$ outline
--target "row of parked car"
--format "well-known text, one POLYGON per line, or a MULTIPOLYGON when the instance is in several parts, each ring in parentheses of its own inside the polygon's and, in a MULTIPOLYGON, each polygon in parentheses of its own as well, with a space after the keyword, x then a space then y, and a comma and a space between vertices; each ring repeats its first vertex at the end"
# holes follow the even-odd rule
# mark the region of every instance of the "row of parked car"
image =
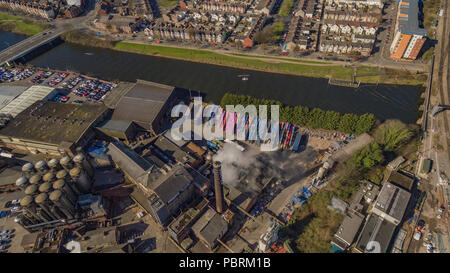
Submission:
POLYGON ((64 72, 62 73, 57 73, 53 78, 46 82, 44 82, 44 85, 52 86, 52 87, 57 85, 63 81, 69 74, 64 72))
POLYGON ((44 79, 45 79, 49 77, 54 73, 52 72, 48 71, 46 72, 42 72, 37 74, 31 81, 32 83, 39 84, 43 83, 44 79))
POLYGON ((75 95, 80 97, 84 97, 89 100, 97 101, 101 101, 105 98, 107 93, 111 91, 115 86, 115 85, 104 83, 97 80, 83 79, 83 81, 80 86, 73 91, 75 95))
POLYGON ((17 69, 9 70, 1 66, 0 71, 0 83, 7 82, 12 82, 21 80, 25 79, 29 77, 35 73, 34 70, 30 69, 17 69))
POLYGON ((15 229, 6 229, 8 230, 4 230, 0 231, 0 252, 5 253, 6 253, 11 244, 11 240, 14 236, 15 229))

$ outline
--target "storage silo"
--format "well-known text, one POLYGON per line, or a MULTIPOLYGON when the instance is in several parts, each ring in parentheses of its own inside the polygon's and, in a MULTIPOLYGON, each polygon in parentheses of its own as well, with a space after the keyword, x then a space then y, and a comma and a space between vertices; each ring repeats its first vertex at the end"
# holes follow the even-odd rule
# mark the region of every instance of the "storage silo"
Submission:
POLYGON ((69 173, 72 178, 80 190, 85 194, 90 192, 91 184, 90 178, 88 176, 84 170, 78 167, 74 167, 76 168, 71 169, 69 173))
POLYGON ((67 156, 62 157, 60 161, 61 166, 67 171, 68 171, 74 167, 74 165, 72 160, 69 156, 65 155, 67 156))
POLYGON ((29 196, 33 196, 37 194, 38 192, 38 186, 34 184, 33 184, 26 187, 25 192, 25 194, 29 196))
POLYGON ((35 224, 43 222, 46 219, 44 219, 38 215, 36 210, 35 205, 33 201, 33 197, 29 195, 28 195, 21 199, 20 204, 22 208, 22 210, 32 217, 33 222, 37 223, 35 224))
POLYGON ((35 168, 37 172, 42 174, 46 173, 49 169, 46 162, 43 160, 38 161, 35 165, 35 168))
POLYGON ((42 177, 40 174, 34 174, 34 175, 30 177, 29 182, 30 184, 34 184, 37 185, 41 183, 42 177))
POLYGON ((48 161, 48 165, 52 172, 56 173, 57 171, 61 169, 61 167, 59 163, 59 160, 55 158, 48 161))
POLYGON ((80 147, 76 149, 78 153, 73 159, 74 163, 75 161, 76 166, 85 170, 88 176, 92 178, 94 174, 94 170, 84 154, 81 148, 80 147))
POLYGON ((36 171, 33 164, 31 163, 27 163, 22 166, 22 171, 25 177, 29 178, 36 173, 36 171))
POLYGON ((56 178, 54 173, 52 172, 48 172, 44 174, 42 178, 43 182, 48 182, 50 183, 54 181, 55 179, 56 178))
POLYGON ((81 190, 79 189, 75 182, 73 182, 72 178, 71 178, 66 170, 61 170, 57 172, 56 176, 57 180, 62 179, 67 182, 67 184, 77 196, 81 194, 82 194, 81 190))
POLYGON ((24 176, 22 176, 18 178, 15 183, 17 187, 21 189, 23 192, 29 184, 28 178, 24 176))
POLYGON ((52 189, 52 183, 48 182, 46 182, 44 183, 39 186, 39 192, 44 193, 49 193, 52 189))
POLYGON ((53 189, 55 190, 59 190, 63 191, 69 200, 74 204, 77 202, 77 196, 73 191, 70 186, 68 182, 64 181, 63 179, 59 179, 53 183, 53 189))
POLYGON ((50 195, 50 200, 65 214, 68 219, 72 219, 75 218, 75 210, 73 206, 67 198, 65 197, 63 192, 59 190, 54 190, 50 195))
POLYGON ((53 214, 54 215, 58 217, 58 219, 63 219, 67 218, 65 214, 57 207, 52 204, 50 207, 50 209, 53 214))
POLYGON ((38 206, 40 208, 53 220, 58 220, 59 218, 51 212, 50 208, 49 203, 48 195, 45 193, 40 193, 40 194, 36 196, 34 200, 35 202, 38 206))

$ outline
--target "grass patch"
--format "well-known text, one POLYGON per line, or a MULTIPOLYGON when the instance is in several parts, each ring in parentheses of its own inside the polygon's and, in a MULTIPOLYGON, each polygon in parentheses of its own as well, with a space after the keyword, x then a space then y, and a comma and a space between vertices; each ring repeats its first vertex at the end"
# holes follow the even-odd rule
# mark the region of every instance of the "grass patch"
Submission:
POLYGON ((294 0, 283 0, 278 14, 283 17, 284 17, 288 16, 293 6, 294 2, 294 0))
POLYGON ((162 7, 170 7, 175 5, 180 1, 176 0, 157 0, 159 6, 162 7))
POLYGON ((249 57, 265 59, 280 60, 294 62, 310 64, 330 64, 329 62, 325 62, 306 60, 302 60, 286 58, 279 57, 265 56, 255 56, 246 54, 236 53, 230 53, 230 55, 245 57, 249 57))
POLYGON ((20 34, 31 36, 41 32, 46 29, 48 25, 31 21, 31 20, 3 13, 0 13, 0 30, 20 34))
POLYGON ((84 33, 80 31, 75 30, 73 31, 66 32, 61 35, 61 37, 64 41, 79 44, 86 46, 91 46, 95 47, 108 48, 113 49, 115 44, 115 42, 114 41, 104 40, 91 35, 87 35, 84 33))

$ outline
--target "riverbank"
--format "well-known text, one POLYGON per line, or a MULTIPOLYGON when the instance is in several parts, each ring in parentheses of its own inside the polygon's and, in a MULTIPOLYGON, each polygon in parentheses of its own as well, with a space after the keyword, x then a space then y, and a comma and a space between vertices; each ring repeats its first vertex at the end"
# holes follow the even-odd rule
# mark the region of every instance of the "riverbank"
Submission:
POLYGON ((48 25, 41 23, 33 22, 32 20, 11 15, 4 13, 0 13, 0 31, 11 32, 16 34, 20 34, 29 36, 34 35, 41 32, 47 28, 48 28, 48 25))
MULTIPOLYGON (((81 35, 71 31, 69 35, 63 35, 63 39, 68 42, 88 46, 107 48, 119 51, 148 55, 181 60, 244 69, 308 77, 319 78, 330 78, 344 80, 350 80, 355 70, 351 67, 321 62, 285 59, 267 56, 258 56, 247 54, 225 53, 216 52, 211 50, 191 49, 159 45, 153 45, 140 43, 120 41, 109 41, 85 34, 81 35)), ((381 83, 386 84, 409 85, 423 85, 426 80, 427 74, 413 74, 407 71, 403 71, 388 69, 380 70, 376 67, 364 66, 359 66, 356 70, 356 75, 355 80, 363 83, 376 84, 381 83)))

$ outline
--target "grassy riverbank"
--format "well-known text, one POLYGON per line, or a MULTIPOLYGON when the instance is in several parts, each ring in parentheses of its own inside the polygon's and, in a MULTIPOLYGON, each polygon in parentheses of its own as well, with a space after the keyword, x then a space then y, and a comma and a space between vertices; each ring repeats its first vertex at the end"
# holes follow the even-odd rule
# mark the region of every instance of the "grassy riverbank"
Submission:
MULTIPOLYGON (((276 63, 268 61, 263 61, 260 57, 256 56, 241 54, 232 54, 233 56, 205 50, 189 49, 123 42, 117 42, 112 49, 123 51, 172 58, 204 63, 227 66, 237 68, 248 69, 276 73, 289 74, 301 76, 321 78, 328 78, 350 80, 353 72, 352 68, 333 64, 325 65, 319 62, 309 62, 299 60, 299 64, 294 61, 289 63, 281 62, 276 63)), ((356 80, 365 83, 383 83, 407 85, 420 85, 424 83, 426 79, 426 75, 413 75, 406 71, 400 71, 392 70, 381 72, 376 67, 360 66, 357 70, 357 75, 356 80)), ((277 60, 282 60, 282 58, 277 58, 277 60)))
MULTIPOLYGON (((309 77, 322 78, 329 78, 345 80, 350 80, 353 73, 353 68, 324 62, 304 60, 296 60, 286 59, 268 56, 257 56, 248 54, 234 53, 221 53, 208 50, 182 48, 120 41, 118 42, 100 39, 92 35, 88 35, 78 31, 72 31, 63 35, 64 41, 90 46, 107 48, 119 51, 163 57, 230 67, 244 69, 309 77)), ((376 83, 407 85, 422 85, 426 80, 426 74, 414 75, 406 71, 389 70, 379 71, 377 67, 363 66, 359 66, 356 72, 356 80, 363 83, 378 84, 376 83)))
POLYGON ((41 32, 48 27, 46 24, 34 22, 31 20, 3 13, 0 13, 0 31, 10 32, 18 34, 26 35, 30 36, 41 32))

